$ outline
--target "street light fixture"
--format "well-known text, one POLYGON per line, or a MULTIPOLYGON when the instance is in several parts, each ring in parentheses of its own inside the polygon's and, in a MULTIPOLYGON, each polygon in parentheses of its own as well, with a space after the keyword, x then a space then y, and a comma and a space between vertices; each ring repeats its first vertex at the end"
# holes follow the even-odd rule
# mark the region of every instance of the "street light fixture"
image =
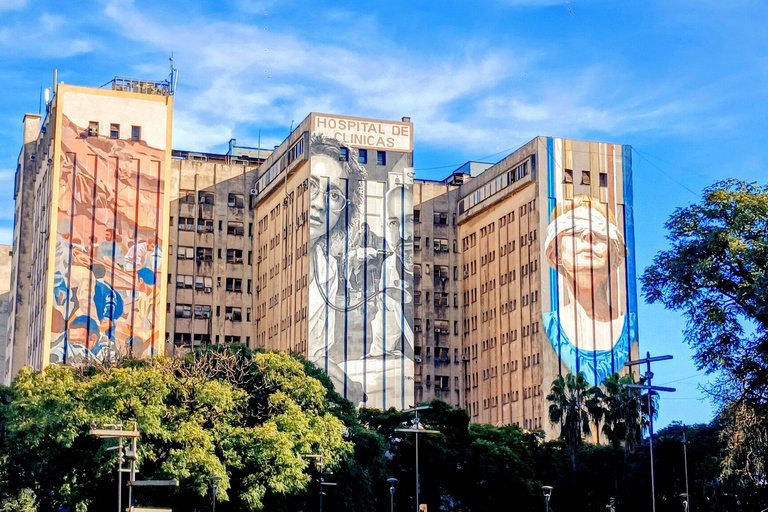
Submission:
POLYGON ((416 512, 420 512, 419 489, 419 467, 418 442, 419 434, 439 434, 440 432, 436 430, 429 430, 424 428, 419 422, 418 411, 421 410, 431 409, 431 406, 418 406, 402 411, 405 412, 415 412, 415 419, 413 424, 408 429, 395 429, 399 432, 413 433, 415 436, 415 460, 416 482, 416 491, 415 495, 416 499, 416 512))
POLYGON ((542 486, 542 490, 545 500, 546 512, 549 512, 549 509, 548 504, 552 493, 553 487, 544 485, 546 486, 542 486))
POLYGON ((319 512, 322 512, 323 504, 323 486, 336 486, 336 483, 326 482, 324 481, 323 470, 324 465, 323 460, 324 456, 321 454, 308 454, 303 456, 315 460, 315 464, 318 469, 319 477, 319 512))
POLYGON ((391 477, 386 480, 389 484, 389 488, 391 497, 391 504, 390 511, 393 512, 394 508, 393 507, 394 500, 394 496, 398 481, 398 479, 393 477, 391 477))

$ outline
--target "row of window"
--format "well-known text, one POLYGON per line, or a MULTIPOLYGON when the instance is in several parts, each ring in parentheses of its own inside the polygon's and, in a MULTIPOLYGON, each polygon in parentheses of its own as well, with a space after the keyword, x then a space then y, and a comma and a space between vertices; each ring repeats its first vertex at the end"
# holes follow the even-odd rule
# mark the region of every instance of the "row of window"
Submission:
MULTIPOLYGON (((174 335, 174 343, 176 346, 189 347, 196 347, 202 344, 211 344, 211 335, 209 334, 176 332, 174 335)), ((228 344, 233 343, 241 343, 241 336, 236 336, 224 335, 224 342, 228 344)), ((218 345, 220 339, 220 335, 215 335, 215 341, 218 345)), ((246 336, 246 344, 250 344, 250 336, 246 336)))
MULTIPOLYGON (((446 320, 435 320, 434 325, 434 330, 435 336, 444 335, 449 335, 449 322, 446 320)), ((418 333, 422 332, 422 318, 414 318, 414 332, 418 333)), ((458 327, 458 321, 454 321, 454 334, 457 335, 459 334, 458 327)), ((429 332, 431 323, 430 319, 426 319, 426 326, 427 332, 429 332)))
MULTIPOLYGON (((119 139, 121 134, 121 126, 117 123, 111 123, 110 125, 109 138, 115 139, 119 139)), ((88 130, 88 136, 99 136, 99 121, 89 121, 88 130)), ((141 126, 131 126, 131 131, 130 140, 135 141, 141 141, 141 126)))
MULTIPOLYGON (((449 307, 449 292, 434 292, 434 307, 449 307)), ((422 291, 414 291, 414 305, 422 305, 422 291)), ((453 293, 453 305, 456 309, 459 307, 458 300, 458 293, 453 293)), ((430 291, 426 291, 426 303, 429 303, 431 295, 430 291)))
MULTIPOLYGON (((208 319, 212 317, 212 306, 206 305, 176 304, 175 309, 175 318, 192 318, 194 313, 194 319, 208 319)), ((234 322, 242 322, 242 307, 225 306, 225 319, 234 322)), ((247 308, 246 317, 246 321, 251 322, 251 308, 247 308)), ((221 306, 216 306, 216 316, 219 317, 221 312, 221 306)))
MULTIPOLYGON (((215 204, 215 194, 212 192, 200 191, 196 194, 194 190, 179 190, 179 202, 186 204, 204 204, 211 205, 215 204)), ((244 195, 232 193, 228 193, 227 202, 228 207, 241 209, 244 208, 244 195)))
MULTIPOLYGON (((198 218, 196 224, 196 230, 195 227, 195 219, 187 217, 178 217, 178 229, 181 231, 193 231, 210 233, 214 232, 214 221, 211 219, 198 218)), ((242 236, 244 235, 244 224, 241 222, 227 221, 227 234, 231 235, 242 236)), ((219 231, 223 231, 223 220, 218 220, 218 227, 219 231)), ((251 236, 252 224, 249 225, 249 236, 251 236)), ((173 225, 173 217, 171 217, 170 224, 173 225)))
MULTIPOLYGON (((195 259, 198 261, 212 261, 213 257, 213 248, 201 247, 177 246, 177 259, 181 260, 190 259, 195 259)), ((227 263, 236 264, 243 264, 243 250, 239 249, 226 249, 226 259, 227 263)), ((252 265, 252 251, 248 251, 248 264, 252 265)), ((223 251, 220 247, 217 253, 220 260, 222 257, 223 251)))
MULTIPOLYGON (((574 173, 572 169, 565 169, 563 183, 571 184, 574 183, 574 173)), ((581 185, 591 185, 591 178, 590 171, 583 170, 581 173, 581 185)), ((599 187, 608 187, 608 173, 599 173, 599 187)))

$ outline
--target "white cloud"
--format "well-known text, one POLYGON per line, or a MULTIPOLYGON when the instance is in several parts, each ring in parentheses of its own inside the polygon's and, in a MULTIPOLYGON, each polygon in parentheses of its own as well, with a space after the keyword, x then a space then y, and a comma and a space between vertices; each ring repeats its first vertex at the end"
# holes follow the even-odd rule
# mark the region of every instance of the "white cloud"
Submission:
MULTIPOLYGON (((658 129, 665 133, 695 129, 681 114, 702 111, 709 102, 697 102, 696 95, 674 83, 675 77, 643 83, 642 77, 626 75, 611 62, 573 69, 551 68, 552 56, 537 48, 511 50, 491 42, 463 41, 461 55, 454 51, 426 55, 399 47, 376 32, 376 19, 365 20, 375 40, 359 46, 334 42, 336 35, 325 36, 320 28, 311 34, 269 31, 262 26, 207 19, 161 19, 143 14, 130 0, 111 0, 104 10, 124 37, 164 51, 176 50, 175 61, 181 76, 175 105, 174 148, 202 150, 220 146, 232 137, 254 141, 256 130, 273 131, 299 121, 312 111, 391 119, 410 116, 416 127, 414 137, 435 147, 472 147, 479 155, 496 152, 539 135, 581 137, 598 131, 611 139, 642 130, 658 129)), ((563 1, 507 0, 515 4, 544 5, 563 1)), ((331 11, 328 17, 348 16, 345 12, 331 11)), ((316 27, 326 26, 318 19, 316 27)))
POLYGON ((28 0, 0 0, 0 11, 5 10, 20 10, 24 8, 28 0))
POLYGON ((70 22, 62 16, 52 15, 48 13, 43 13, 31 24, 21 24, 0 28, 0 55, 5 54, 11 55, 15 58, 21 57, 36 58, 64 58, 90 52, 94 47, 89 39, 76 38, 68 35, 76 32, 71 29, 70 22))

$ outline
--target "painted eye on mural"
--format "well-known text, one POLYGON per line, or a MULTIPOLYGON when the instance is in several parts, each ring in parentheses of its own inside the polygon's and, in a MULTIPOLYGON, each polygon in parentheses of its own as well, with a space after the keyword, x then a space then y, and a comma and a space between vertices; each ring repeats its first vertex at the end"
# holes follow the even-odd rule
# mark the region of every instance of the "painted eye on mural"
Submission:
POLYGON ((332 190, 327 193, 329 210, 330 209, 335 212, 339 212, 343 210, 346 206, 347 202, 346 198, 342 195, 340 191, 336 190, 332 190))
POLYGON ((399 220, 395 219, 390 219, 388 223, 388 226, 394 228, 398 227, 400 223, 399 224, 399 220))

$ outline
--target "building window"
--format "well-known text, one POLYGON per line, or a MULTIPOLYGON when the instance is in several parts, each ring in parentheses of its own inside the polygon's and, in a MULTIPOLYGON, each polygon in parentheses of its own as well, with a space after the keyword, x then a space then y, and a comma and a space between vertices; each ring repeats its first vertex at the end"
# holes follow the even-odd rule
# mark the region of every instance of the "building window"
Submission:
POLYGON ((195 190, 179 190, 179 202, 187 204, 195 204, 195 190))
POLYGON ((449 223, 447 222, 448 214, 445 212, 434 212, 434 224, 437 225, 446 225, 449 223))
POLYGON ((386 164, 386 152, 384 151, 377 151, 377 165, 385 166, 386 164))
POLYGON ((566 183, 573 183, 573 171, 567 168, 564 172, 564 177, 563 182, 566 183))
POLYGON ((88 132, 88 136, 98 136, 99 130, 99 123, 95 121, 90 121, 89 124, 87 134, 88 132))
POLYGON ((366 149, 359 149, 358 160, 359 164, 368 164, 367 151, 366 149))
POLYGON ((227 306, 225 309, 225 319, 234 322, 238 322, 242 321, 242 315, 240 307, 233 307, 227 306))
POLYGON ((224 339, 226 344, 235 343, 240 343, 241 341, 241 336, 229 335, 225 335, 224 339))
POLYGON ((213 232, 214 230, 213 220, 207 219, 197 219, 197 232, 213 232))
POLYGON ((177 259, 194 259, 195 255, 195 250, 193 247, 189 247, 179 246, 177 253, 177 259))
POLYGON ((230 193, 228 196, 228 206, 236 208, 243 208, 244 204, 243 195, 236 194, 230 193))
POLYGON ((231 292, 242 293, 242 278, 226 278, 226 291, 231 292))
POLYGON ((214 193, 210 192, 201 191, 199 192, 198 193, 198 203, 201 204, 209 204, 213 205, 214 203, 214 193))
POLYGON ((434 253, 443 252, 449 252, 449 239, 435 238, 434 241, 434 253))
POLYGON ((590 185, 591 183, 590 172, 588 171, 582 171, 582 179, 581 184, 584 185, 590 185))
POLYGON ((140 141, 141 139, 141 127, 139 126, 132 126, 131 129, 131 140, 136 141, 140 141))
POLYGON ((179 231, 195 231, 195 220, 191 217, 179 217, 179 231))
POLYGON ((197 258, 196 256, 197 261, 205 261, 209 262, 213 260, 212 253, 212 248, 197 247, 197 258))
POLYGON ((344 147, 340 147, 339 150, 339 160, 342 161, 348 161, 349 156, 349 152, 348 148, 344 147))
POLYGON ((237 264, 243 262, 243 251, 239 249, 227 249, 227 263, 233 263, 237 264))
POLYGON ((600 187, 607 187, 608 185, 608 174, 606 173, 600 173, 600 187))
POLYGON ((195 319, 206 319, 211 318, 212 314, 212 306, 208 305, 195 305, 194 307, 195 319))
POLYGON ((244 228, 243 223, 239 222, 228 222, 227 230, 227 234, 232 235, 242 236, 244 233, 244 228))
POLYGON ((212 278, 203 276, 195 276, 195 289, 198 291, 202 291, 206 293, 212 293, 212 278))
POLYGON ((191 318, 192 314, 192 306, 188 304, 176 304, 175 309, 175 316, 178 318, 191 318))
POLYGON ((110 125, 110 138, 115 139, 119 138, 120 125, 118 124, 114 124, 114 123, 110 125))
POLYGON ((176 285, 177 288, 187 288, 191 289, 193 285, 193 275, 187 275, 177 274, 176 285))

